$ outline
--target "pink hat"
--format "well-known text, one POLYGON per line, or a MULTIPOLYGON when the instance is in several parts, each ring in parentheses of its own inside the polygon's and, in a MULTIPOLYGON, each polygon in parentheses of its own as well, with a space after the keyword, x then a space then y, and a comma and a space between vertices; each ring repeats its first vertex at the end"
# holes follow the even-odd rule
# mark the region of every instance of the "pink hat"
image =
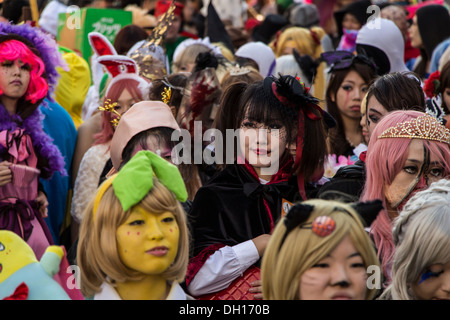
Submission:
POLYGON ((180 130, 178 123, 177 123, 169 106, 161 101, 142 101, 135 104, 124 114, 122 116, 115 130, 111 143, 110 151, 112 163, 115 169, 118 170, 122 160, 122 153, 128 142, 137 134, 152 128, 163 127, 173 128, 175 130, 180 130))

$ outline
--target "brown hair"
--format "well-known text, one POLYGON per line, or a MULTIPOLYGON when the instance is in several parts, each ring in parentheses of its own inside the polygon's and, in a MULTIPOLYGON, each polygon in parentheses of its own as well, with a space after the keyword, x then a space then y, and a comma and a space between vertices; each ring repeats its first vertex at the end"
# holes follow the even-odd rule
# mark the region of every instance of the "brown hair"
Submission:
POLYGON ((179 109, 183 98, 183 90, 186 86, 188 82, 188 76, 183 73, 172 73, 166 77, 159 79, 155 79, 152 83, 149 93, 149 100, 162 101, 162 94, 165 88, 171 88, 171 99, 167 104, 171 107, 175 107, 175 113, 174 117, 176 118, 179 109))
MULTIPOLYGON (((443 95, 446 88, 450 88, 450 61, 443 66, 441 71, 440 74, 440 85, 439 92, 443 95)), ((444 107, 444 110, 446 114, 448 114, 450 109, 450 106, 446 106, 444 99, 442 99, 442 107, 444 107)))
POLYGON ((113 45, 119 55, 126 55, 131 48, 139 41, 147 39, 148 35, 146 31, 141 27, 135 24, 131 24, 123 27, 117 34, 114 40, 113 45))
POLYGON ((420 80, 418 78, 413 72, 401 73, 403 72, 393 72, 376 78, 371 85, 367 93, 366 106, 367 108, 367 101, 373 96, 377 99, 384 108, 389 112, 396 110, 414 110, 424 112, 425 110, 425 99, 420 80))
POLYGON ((326 102, 328 111, 336 121, 337 125, 329 130, 330 148, 330 153, 332 154, 341 155, 346 153, 346 149, 350 146, 345 135, 345 130, 340 112, 336 102, 337 93, 342 83, 348 74, 352 71, 357 72, 365 82, 369 85, 376 75, 374 70, 368 65, 364 63, 359 63, 355 59, 353 64, 350 68, 333 71, 329 81, 326 93, 326 102))

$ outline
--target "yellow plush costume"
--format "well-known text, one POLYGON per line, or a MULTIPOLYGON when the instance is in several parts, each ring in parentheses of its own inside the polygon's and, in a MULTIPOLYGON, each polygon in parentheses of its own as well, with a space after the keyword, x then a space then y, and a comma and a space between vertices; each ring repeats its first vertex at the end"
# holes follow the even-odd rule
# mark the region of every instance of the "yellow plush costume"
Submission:
POLYGON ((77 130, 83 121, 81 116, 83 104, 91 84, 91 75, 89 66, 86 60, 75 53, 75 52, 63 47, 58 47, 69 68, 69 71, 65 71, 61 68, 56 68, 61 77, 55 90, 54 97, 57 102, 71 115, 77 130))
POLYGON ((22 238, 12 232, 7 230, 0 230, 0 299, 35 300, 65 300, 71 299, 64 290, 52 277, 60 270, 60 262, 63 257, 64 253, 62 248, 58 246, 49 246, 39 262, 31 248, 22 238))

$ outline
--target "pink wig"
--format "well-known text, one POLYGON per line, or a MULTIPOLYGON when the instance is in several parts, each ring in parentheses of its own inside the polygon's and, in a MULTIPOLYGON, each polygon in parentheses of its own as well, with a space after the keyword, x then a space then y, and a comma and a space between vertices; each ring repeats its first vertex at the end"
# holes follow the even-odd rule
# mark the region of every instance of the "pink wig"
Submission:
MULTIPOLYGON (((112 103, 117 102, 120 96, 125 89, 129 92, 132 97, 138 102, 144 100, 144 95, 139 86, 140 83, 136 80, 132 78, 124 78, 113 83, 111 87, 109 88, 108 93, 104 98, 104 104, 108 99, 112 103)), ((104 111, 102 115, 102 128, 100 132, 95 135, 95 144, 102 144, 108 142, 112 139, 114 132, 114 127, 111 120, 117 117, 110 112, 104 111)))
MULTIPOLYGON (((49 87, 47 81, 43 76, 45 69, 43 61, 36 55, 23 43, 17 40, 8 40, 0 43, 0 63, 2 63, 6 60, 14 62, 19 59, 25 64, 30 65, 30 82, 24 99, 29 101, 33 104, 46 96, 49 87)), ((4 94, 3 93, 0 88, 0 94, 4 94)))
MULTIPOLYGON (((361 196, 361 200, 365 201, 378 199, 382 200, 384 206, 386 209, 385 186, 391 184, 396 176, 401 170, 407 159, 411 139, 405 138, 390 138, 378 139, 378 137, 383 131, 400 123, 411 120, 425 114, 417 111, 402 111, 393 111, 386 115, 375 128, 370 140, 367 152, 366 163, 366 180, 364 189, 361 196)), ((386 210, 383 209, 371 226, 371 233, 375 242, 385 275, 390 282, 390 277, 387 271, 391 262, 395 247, 393 242, 392 231, 392 222, 386 210)), ((423 140, 425 148, 429 150, 430 154, 436 155, 444 166, 446 176, 450 174, 450 149, 447 144, 435 141, 427 140, 423 140)))

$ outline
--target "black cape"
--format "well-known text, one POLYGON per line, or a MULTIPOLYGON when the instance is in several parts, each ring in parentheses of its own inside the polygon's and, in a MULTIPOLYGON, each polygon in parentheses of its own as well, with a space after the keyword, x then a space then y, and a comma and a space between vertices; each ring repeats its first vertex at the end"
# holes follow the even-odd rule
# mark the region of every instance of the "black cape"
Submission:
POLYGON ((287 169, 293 167, 291 162, 282 168, 267 185, 261 184, 252 168, 247 165, 235 164, 227 167, 197 191, 190 212, 190 223, 194 240, 193 256, 197 255, 204 249, 212 245, 222 244, 232 246, 254 238, 263 234, 270 234, 281 216, 283 199, 293 202, 298 191, 296 179, 292 179, 287 169))

